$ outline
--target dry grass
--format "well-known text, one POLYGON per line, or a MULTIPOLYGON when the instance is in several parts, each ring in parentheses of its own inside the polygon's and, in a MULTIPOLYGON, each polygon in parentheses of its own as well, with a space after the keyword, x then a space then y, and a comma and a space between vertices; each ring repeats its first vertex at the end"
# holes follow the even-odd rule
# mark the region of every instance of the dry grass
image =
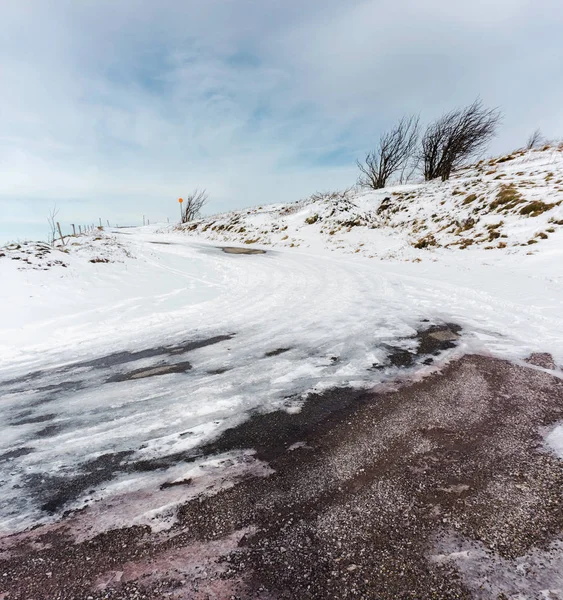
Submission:
POLYGON ((541 201, 534 201, 521 208, 519 214, 532 217, 535 217, 545 212, 550 210, 560 203, 553 203, 549 204, 541 201))
POLYGON ((439 246, 433 234, 430 233, 426 236, 418 240, 414 245, 415 248, 420 249, 424 249, 430 247, 434 247, 439 246))
POLYGON ((502 185, 495 199, 490 206, 490 210, 497 210, 497 209, 505 211, 509 210, 524 202, 523 196, 519 193, 514 184, 510 184, 508 185, 502 185))
POLYGON ((354 187, 350 187, 346 189, 341 191, 333 191, 317 192, 311 195, 310 198, 311 201, 331 201, 346 200, 350 199, 353 195, 354 187))

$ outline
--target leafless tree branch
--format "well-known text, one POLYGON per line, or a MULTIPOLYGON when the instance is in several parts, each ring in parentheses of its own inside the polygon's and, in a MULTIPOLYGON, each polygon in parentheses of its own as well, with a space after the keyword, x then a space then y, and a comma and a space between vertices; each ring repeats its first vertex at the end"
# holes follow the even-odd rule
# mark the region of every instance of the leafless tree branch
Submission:
POLYGON ((391 176, 406 166, 412 157, 418 143, 419 127, 419 116, 411 116, 403 117, 395 127, 381 136, 377 150, 368 153, 363 162, 356 161, 361 173, 357 183, 361 186, 379 190, 384 187, 391 176))
POLYGON ((184 199, 184 208, 182 216, 182 222, 185 223, 196 219, 201 216, 201 211, 208 201, 208 194, 205 189, 199 190, 197 188, 184 199))
POLYGON ((49 237, 48 241, 52 246, 56 238, 56 217, 59 212, 59 210, 55 204, 49 213, 47 219, 49 227, 49 237))
POLYGON ((449 178, 453 170, 464 164, 483 150, 494 136, 503 116, 497 108, 489 109, 484 106, 479 99, 463 109, 456 109, 444 115, 428 126, 422 138, 421 159, 426 181, 439 177, 445 181, 449 178))
POLYGON ((526 144, 526 150, 530 150, 539 146, 545 141, 541 132, 538 127, 530 136, 526 144))

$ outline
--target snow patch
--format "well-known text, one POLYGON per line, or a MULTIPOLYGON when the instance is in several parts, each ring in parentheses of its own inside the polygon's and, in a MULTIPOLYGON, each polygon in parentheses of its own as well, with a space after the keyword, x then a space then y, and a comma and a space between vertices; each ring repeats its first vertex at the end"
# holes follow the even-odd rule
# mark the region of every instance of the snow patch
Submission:
POLYGON ((558 425, 545 437, 545 441, 547 445, 559 458, 563 459, 563 423, 558 425))

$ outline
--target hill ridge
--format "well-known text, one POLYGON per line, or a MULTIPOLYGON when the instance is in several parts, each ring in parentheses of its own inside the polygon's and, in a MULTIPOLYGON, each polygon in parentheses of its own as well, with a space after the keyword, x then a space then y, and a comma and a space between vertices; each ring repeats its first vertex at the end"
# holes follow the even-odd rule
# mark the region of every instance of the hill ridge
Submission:
POLYGON ((223 242, 285 247, 308 247, 321 245, 329 249, 381 258, 416 259, 420 254, 417 250, 449 249, 462 250, 477 248, 489 250, 498 249, 526 254, 535 251, 532 247, 559 232, 563 223, 563 144, 535 150, 519 150, 507 155, 485 160, 460 170, 448 182, 435 181, 398 185, 375 191, 352 188, 335 192, 317 193, 305 199, 285 204, 264 205, 215 215, 174 227, 175 230, 223 242))

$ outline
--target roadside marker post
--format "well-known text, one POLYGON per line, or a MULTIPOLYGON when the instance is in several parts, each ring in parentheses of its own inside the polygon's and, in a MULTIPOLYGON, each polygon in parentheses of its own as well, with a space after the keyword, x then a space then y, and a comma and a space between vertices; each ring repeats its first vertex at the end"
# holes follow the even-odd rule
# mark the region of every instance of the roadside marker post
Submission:
POLYGON ((183 221, 183 215, 182 206, 183 200, 184 199, 180 198, 178 200, 180 207, 180 216, 181 214, 180 225, 183 221))

